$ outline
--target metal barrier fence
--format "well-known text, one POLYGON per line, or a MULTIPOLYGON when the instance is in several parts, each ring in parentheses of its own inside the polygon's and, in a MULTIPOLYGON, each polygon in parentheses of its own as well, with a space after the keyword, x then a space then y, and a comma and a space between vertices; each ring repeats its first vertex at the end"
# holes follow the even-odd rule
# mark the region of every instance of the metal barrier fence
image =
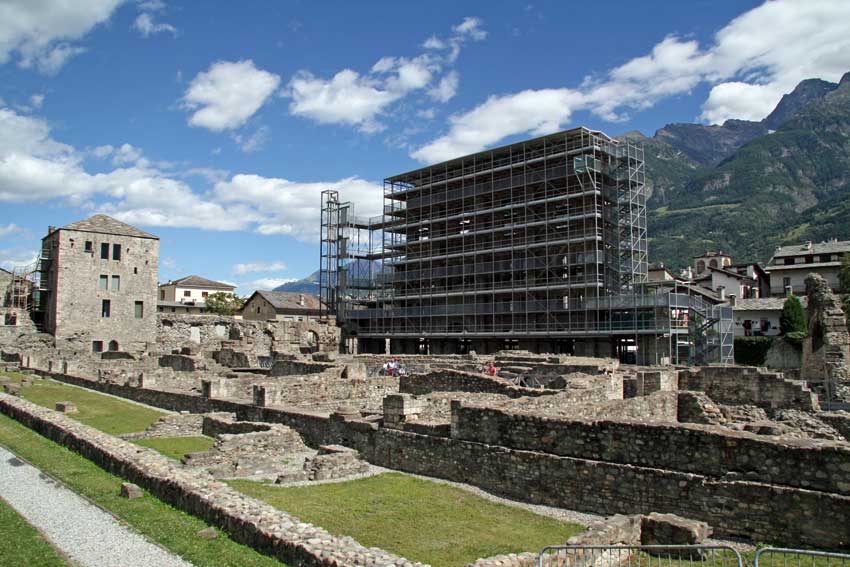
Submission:
POLYGON ((706 567, 743 567, 744 562, 739 552, 732 547, 719 545, 587 545, 575 546, 562 545, 546 547, 538 554, 537 567, 692 567, 696 564, 706 567))
POLYGON ((807 550, 766 547, 758 550, 755 556, 754 567, 850 567, 850 554, 846 554, 807 550))

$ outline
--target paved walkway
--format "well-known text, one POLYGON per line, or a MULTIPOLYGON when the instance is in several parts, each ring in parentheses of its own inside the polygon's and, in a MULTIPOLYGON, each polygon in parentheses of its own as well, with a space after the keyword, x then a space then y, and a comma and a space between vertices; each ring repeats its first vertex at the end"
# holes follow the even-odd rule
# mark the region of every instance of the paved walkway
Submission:
POLYGON ((37 469, 21 461, 8 451, 0 447, 0 496, 31 524, 37 528, 50 540, 53 545, 82 567, 193 567, 189 563, 148 541, 144 537, 122 525, 111 515, 43 474, 37 469))

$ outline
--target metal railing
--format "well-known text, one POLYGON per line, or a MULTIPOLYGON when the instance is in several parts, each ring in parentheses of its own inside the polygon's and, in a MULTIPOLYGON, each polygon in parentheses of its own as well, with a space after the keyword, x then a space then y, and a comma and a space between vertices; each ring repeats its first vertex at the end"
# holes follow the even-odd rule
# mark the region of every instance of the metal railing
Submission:
POLYGON ((618 566, 635 567, 693 567, 695 561, 706 567, 743 567, 744 562, 739 552, 730 546, 716 545, 582 545, 578 546, 560 545, 546 547, 539 553, 537 563, 538 567, 566 566, 571 567, 614 567, 618 566))
POLYGON ((755 554, 754 567, 850 567, 850 554, 845 554, 811 550, 803 550, 783 548, 768 547, 759 549, 755 554))

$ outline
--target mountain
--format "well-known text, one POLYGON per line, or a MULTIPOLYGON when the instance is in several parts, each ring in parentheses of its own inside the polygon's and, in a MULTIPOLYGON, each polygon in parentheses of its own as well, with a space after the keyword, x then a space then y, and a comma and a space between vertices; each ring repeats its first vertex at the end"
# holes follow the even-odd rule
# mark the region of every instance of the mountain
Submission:
MULTIPOLYGON (((831 238, 850 239, 850 76, 848 72, 837 85, 823 81, 805 81, 783 98, 772 113, 761 122, 765 131, 728 153, 734 142, 725 145, 718 140, 732 140, 728 121, 721 127, 699 126, 695 128, 665 127, 645 146, 647 178, 654 180, 648 210, 651 260, 676 268, 689 265, 691 257, 707 250, 721 249, 733 255, 736 261, 767 261, 777 245, 831 238), (675 155, 677 149, 693 161, 678 157, 675 164, 658 163, 658 155, 675 155), (683 175, 694 161, 702 165, 685 178, 670 175, 671 170, 683 175), (705 143, 705 131, 716 137, 711 143, 705 143), (655 149, 660 141, 671 148, 663 151, 655 149), (701 153, 699 161, 692 157, 697 148, 701 153), (690 140, 685 136, 699 132, 690 140)), ((746 126, 731 124, 741 132, 755 132, 752 123, 746 126)))
POLYGON ((763 123, 741 120, 728 120, 722 125, 685 124, 681 123, 667 125, 656 132, 655 139, 665 143, 681 151, 694 161, 705 166, 714 166, 721 162, 750 140, 768 133, 768 129, 763 123))
MULTIPOLYGON (((287 283, 277 287, 272 291, 280 291, 302 293, 308 293, 319 296, 319 271, 317 270, 305 278, 292 282, 287 283)), ((348 268, 349 277, 358 277, 369 273, 370 267, 373 274, 377 273, 380 269, 381 263, 377 261, 362 260, 358 259, 350 262, 347 266, 348 268)))

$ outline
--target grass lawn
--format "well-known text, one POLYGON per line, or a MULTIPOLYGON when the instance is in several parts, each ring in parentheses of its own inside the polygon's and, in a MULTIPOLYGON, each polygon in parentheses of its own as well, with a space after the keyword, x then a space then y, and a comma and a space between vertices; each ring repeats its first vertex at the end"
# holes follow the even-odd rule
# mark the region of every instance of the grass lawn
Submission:
POLYGON ((0 498, 0 554, 0 567, 18 567, 22 566, 37 567, 68 567, 68 563, 46 539, 8 504, 0 498))
POLYGON ((159 438, 140 439, 132 441, 136 444, 154 449, 166 456, 174 459, 179 460, 187 453, 200 452, 209 450, 214 445, 214 439, 203 436, 196 437, 181 437, 159 438))
POLYGON ((416 561, 426 562, 436 567, 463 565, 478 558, 513 552, 536 551, 547 545, 563 543, 571 536, 582 531, 582 526, 560 522, 517 508, 495 503, 458 488, 397 473, 387 473, 363 479, 315 486, 281 488, 257 482, 239 480, 229 481, 230 485, 246 494, 256 497, 303 520, 322 527, 334 534, 351 536, 366 546, 376 546, 416 561))
MULTIPOLYGON (((172 507, 145 493, 144 497, 131 501, 118 496, 122 479, 104 471, 88 460, 46 439, 4 415, 0 415, 0 443, 9 450, 64 483, 71 489, 95 502, 111 512, 143 535, 200 567, 280 567, 282 563, 235 542, 224 534, 213 540, 206 540, 194 535, 207 526, 203 521, 172 507)), ((0 556, 4 557, 10 547, 1 545, 0 556)), ((35 565, 24 560, 14 565, 35 565)))
MULTIPOLYGON (((47 408, 54 409, 57 401, 71 401, 77 405, 79 412, 68 416, 112 435, 142 431, 164 414, 164 413, 108 396, 47 379, 36 380, 33 385, 23 387, 21 393, 24 399, 47 408)), ((12 381, 20 382, 22 377, 21 373, 1 373, 12 381)))

